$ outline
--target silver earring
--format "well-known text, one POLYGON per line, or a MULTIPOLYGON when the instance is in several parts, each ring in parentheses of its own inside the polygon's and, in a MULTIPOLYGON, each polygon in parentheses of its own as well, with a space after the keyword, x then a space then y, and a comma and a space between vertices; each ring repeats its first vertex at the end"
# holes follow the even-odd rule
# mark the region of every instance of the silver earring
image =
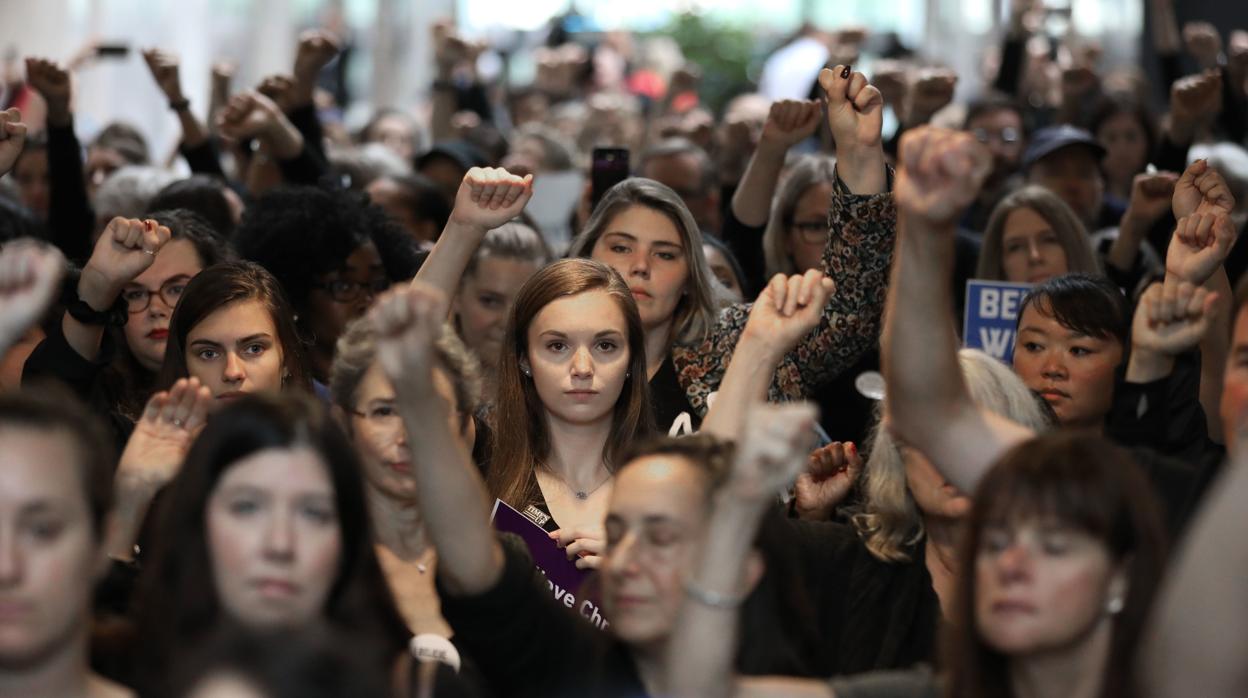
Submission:
POLYGON ((523 374, 526 376, 531 377, 531 370, 527 367, 522 367, 521 369, 523 374))
POLYGON ((626 370, 626 374, 625 377, 626 379, 631 378, 631 368, 630 370, 626 370))
POLYGON ((1108 614, 1112 616, 1122 612, 1124 608, 1125 603, 1122 597, 1116 596, 1108 600, 1106 609, 1108 614))

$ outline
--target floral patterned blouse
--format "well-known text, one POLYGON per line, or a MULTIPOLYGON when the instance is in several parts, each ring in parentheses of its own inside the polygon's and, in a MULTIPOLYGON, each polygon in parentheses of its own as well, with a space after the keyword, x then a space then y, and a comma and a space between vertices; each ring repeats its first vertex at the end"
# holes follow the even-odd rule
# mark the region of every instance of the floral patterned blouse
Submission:
MULTIPOLYGON (((772 381, 768 396, 770 401, 791 401, 805 399, 819 386, 854 364, 862 354, 878 343, 896 229, 896 213, 891 191, 892 171, 888 176, 889 191, 872 195, 853 195, 837 175, 829 215, 830 237, 822 258, 822 270, 836 284, 818 326, 783 358, 772 381)), ((689 402, 703 416, 707 410, 707 397, 720 386, 753 304, 738 303, 724 307, 715 326, 700 343, 673 345, 671 357, 689 402)))

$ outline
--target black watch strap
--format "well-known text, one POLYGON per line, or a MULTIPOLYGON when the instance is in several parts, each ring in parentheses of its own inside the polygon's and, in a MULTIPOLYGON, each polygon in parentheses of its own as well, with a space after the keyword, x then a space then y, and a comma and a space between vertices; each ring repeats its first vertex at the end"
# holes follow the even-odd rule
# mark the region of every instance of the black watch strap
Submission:
POLYGON ((102 311, 96 310, 78 296, 76 285, 66 284, 63 290, 61 301, 69 315, 82 324, 120 327, 125 325, 128 317, 124 299, 119 298, 110 308, 102 311))

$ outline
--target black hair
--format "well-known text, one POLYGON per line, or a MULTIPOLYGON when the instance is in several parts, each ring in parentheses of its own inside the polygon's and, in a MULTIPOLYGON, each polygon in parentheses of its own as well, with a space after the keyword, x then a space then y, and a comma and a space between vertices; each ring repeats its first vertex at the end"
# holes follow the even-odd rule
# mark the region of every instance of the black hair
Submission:
POLYGON ((279 397, 251 395, 215 412, 192 447, 156 512, 159 532, 153 556, 141 572, 137 631, 146 657, 141 666, 149 667, 149 681, 163 682, 168 660, 180 647, 204 638, 224 615, 215 584, 207 527, 207 509, 212 495, 227 470, 243 459, 266 449, 312 448, 324 464, 334 491, 341 546, 337 573, 324 604, 323 620, 335 630, 354 637, 377 638, 386 644, 392 659, 402 648, 409 633, 399 614, 376 556, 360 464, 351 443, 320 403, 310 397, 285 394, 279 397))
POLYGON ((1147 157, 1152 157, 1156 150, 1159 140, 1157 120, 1147 105, 1132 99, 1104 97, 1099 103, 1091 119, 1089 131, 1099 140, 1099 130, 1109 119, 1121 113, 1129 114, 1139 125, 1144 133, 1147 147, 1146 151, 1147 157))
POLYGON ((192 243, 202 267, 206 268, 219 263, 230 261, 234 258, 233 250, 226 236, 202 216, 195 211, 183 208, 159 209, 153 207, 147 215, 160 225, 169 229, 171 234, 170 241, 179 240, 186 240, 192 243))
POLYGON ((226 186, 223 181, 207 175, 197 174, 188 178, 172 182, 161 189, 151 201, 148 207, 149 212, 173 209, 185 209, 198 215, 220 235, 227 238, 233 233, 234 223, 230 206, 225 193, 226 186))
POLYGON ((344 190, 312 187, 283 187, 270 192, 249 206, 234 234, 233 241, 241 257, 261 265, 278 279, 296 312, 305 317, 311 292, 319 277, 342 268, 351 254, 370 240, 376 245, 387 276, 392 282, 410 279, 416 268, 416 244, 378 207, 369 205, 365 196, 344 190))
POLYGON ((401 202, 416 221, 430 221, 434 226, 438 236, 445 227, 452 211, 453 204, 438 185, 426 176, 416 173, 398 176, 388 175, 384 178, 396 184, 402 190, 401 202))
POLYGON ((57 383, 47 383, 37 387, 0 395, 0 433, 7 429, 44 432, 51 439, 68 442, 75 454, 84 497, 88 504, 93 530, 97 540, 103 540, 105 519, 113 503, 113 476, 115 453, 112 440, 99 418, 74 395, 57 383))
POLYGON ((1131 303, 1115 283, 1105 277, 1083 273, 1071 273, 1054 277, 1034 287, 1024 298, 1019 308, 1016 331, 1026 309, 1034 304, 1038 312, 1055 320, 1065 328, 1089 337, 1117 340, 1127 354, 1132 316, 1131 303))

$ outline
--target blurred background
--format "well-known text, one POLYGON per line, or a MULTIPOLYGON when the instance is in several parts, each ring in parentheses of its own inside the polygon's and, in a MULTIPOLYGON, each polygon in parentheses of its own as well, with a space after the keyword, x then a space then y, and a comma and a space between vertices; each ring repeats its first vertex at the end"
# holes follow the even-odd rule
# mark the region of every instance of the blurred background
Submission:
MULTIPOLYGON (((76 64, 78 128, 86 137, 116 119, 132 123, 149 135, 158 152, 174 145, 179 135, 175 119, 155 108, 160 96, 137 51, 153 46, 174 51, 181 57, 183 85, 195 111, 206 117, 212 65, 225 62, 233 71, 235 84, 251 85, 267 74, 287 71, 301 30, 323 27, 342 37, 347 50, 322 79, 347 129, 358 128, 379 107, 397 107, 421 116, 436 72, 432 28, 438 21, 450 21, 457 35, 481 48, 475 64, 485 81, 514 87, 535 84, 552 59, 538 48, 571 44, 587 49, 580 56, 556 56, 553 61, 593 61, 596 74, 644 66, 663 81, 687 63, 697 67, 697 90, 703 105, 718 113, 731 96, 756 89, 778 97, 776 81, 806 81, 809 76, 765 76, 768 58, 798 37, 820 32, 823 45, 854 42, 854 56, 869 76, 882 60, 908 58, 953 69, 959 76, 958 97, 970 97, 995 70, 1000 41, 1011 14, 1011 0, 487 0, 0 0, 6 20, 0 27, 8 83, 21 73, 19 56, 38 55, 76 64), (109 55, 96 54, 99 43, 115 49, 109 55)), ((1044 0, 1032 20, 1038 23, 1030 50, 1050 53, 1055 60, 1078 60, 1058 54, 1082 45, 1092 46, 1098 60, 1110 65, 1136 64, 1148 69, 1150 2, 1146 0, 1044 0)), ((1248 1, 1187 0, 1173 4, 1178 21, 1199 18, 1223 27, 1248 26, 1248 1)))

